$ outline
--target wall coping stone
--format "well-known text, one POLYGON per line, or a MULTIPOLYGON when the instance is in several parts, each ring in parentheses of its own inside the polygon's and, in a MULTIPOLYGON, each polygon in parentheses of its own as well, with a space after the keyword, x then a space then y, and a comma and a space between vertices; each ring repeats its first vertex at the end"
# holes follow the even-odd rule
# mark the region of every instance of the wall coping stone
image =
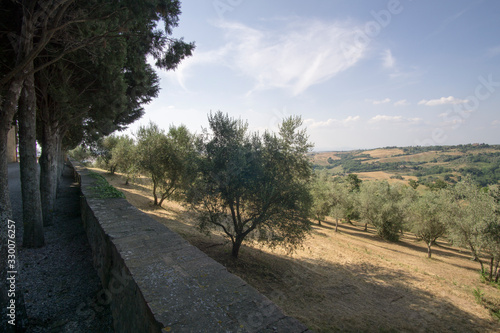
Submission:
POLYGON ((285 315, 280 308, 240 278, 228 272, 226 268, 189 243, 177 234, 128 203, 125 199, 98 199, 90 197, 95 178, 89 176, 89 171, 79 163, 72 161, 75 172, 75 176, 81 186, 82 218, 93 253, 94 264, 105 290, 104 295, 109 298, 116 332, 302 332, 309 332, 306 326, 294 318, 285 315))

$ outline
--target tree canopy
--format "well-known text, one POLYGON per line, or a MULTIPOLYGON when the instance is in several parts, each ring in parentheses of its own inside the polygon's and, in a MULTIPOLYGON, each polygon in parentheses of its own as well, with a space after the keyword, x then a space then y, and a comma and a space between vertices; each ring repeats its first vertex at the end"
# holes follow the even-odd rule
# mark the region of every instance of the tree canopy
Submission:
MULTIPOLYGON (((72 0, 48 1, 7 1, 0 11, 0 40, 4 47, 0 51, 0 90, 1 110, 0 152, 4 154, 8 131, 21 97, 23 107, 19 107, 20 149, 22 175, 36 175, 23 178, 23 210, 27 225, 26 246, 38 246, 44 242, 40 233, 41 206, 44 212, 44 221, 49 222, 57 186, 58 158, 62 149, 73 147, 84 139, 89 143, 124 127, 142 116, 143 112, 142 106, 156 96, 158 89, 158 79, 147 59, 152 56, 157 67, 168 70, 173 69, 186 57, 192 54, 195 45, 171 36, 178 23, 180 11, 180 0, 76 1, 72 0), (40 187, 37 173, 35 143, 37 137, 42 146, 40 187), (38 205, 40 194, 39 187, 44 194, 42 205, 38 205)), ((0 214, 3 220, 11 215, 6 182, 0 181, 0 214)), ((0 167, 1 178, 6 179, 6 159, 3 155, 0 167)))
POLYGON ((283 121, 278 134, 266 132, 262 135, 248 132, 248 125, 240 120, 234 119, 221 112, 209 115, 209 130, 205 131, 200 147, 197 176, 190 192, 189 198, 191 206, 200 213, 199 227, 203 230, 219 227, 232 242, 232 255, 237 258, 242 242, 251 234, 255 234, 254 239, 268 243, 272 246, 283 245, 292 250, 301 243, 310 229, 310 223, 308 219, 310 213, 311 199, 307 183, 311 177, 312 169, 306 154, 312 146, 309 142, 305 130, 300 130, 303 121, 297 117, 291 117, 283 121))

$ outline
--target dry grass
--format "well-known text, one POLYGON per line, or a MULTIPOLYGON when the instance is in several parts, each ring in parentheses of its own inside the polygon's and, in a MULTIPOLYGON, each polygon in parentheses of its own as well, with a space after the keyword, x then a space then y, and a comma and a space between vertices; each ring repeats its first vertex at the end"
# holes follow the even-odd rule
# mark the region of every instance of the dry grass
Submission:
POLYGON ((402 176, 403 180, 397 179, 391 179, 391 176, 394 176, 395 174, 382 171, 375 171, 373 172, 366 172, 356 173, 361 180, 386 180, 390 183, 399 183, 406 184, 407 186, 409 179, 418 180, 418 177, 414 176, 402 176))
POLYGON ((338 156, 337 156, 335 152, 322 152, 318 153, 315 153, 311 155, 311 161, 315 164, 323 166, 325 166, 329 165, 328 160, 330 158, 333 160, 338 160, 342 159, 338 156))
POLYGON ((443 154, 438 153, 440 152, 431 151, 429 152, 425 152, 416 154, 400 156, 391 156, 381 157, 376 160, 372 160, 364 161, 364 163, 371 163, 378 162, 382 163, 401 162, 429 162, 443 154))
POLYGON ((367 154, 369 154, 371 157, 376 158, 385 158, 390 157, 396 155, 400 155, 404 153, 405 152, 401 149, 397 148, 393 148, 389 149, 379 148, 381 149, 376 149, 364 152, 362 153, 367 154))
POLYGON ((350 332, 449 332, 499 332, 500 324, 484 307, 476 303, 473 294, 474 288, 480 288, 490 301, 500 305, 500 289, 480 283, 477 263, 470 260, 469 255, 441 241, 435 249, 432 259, 427 259, 425 245, 415 240, 414 236, 406 234, 398 244, 383 241, 376 236, 374 230, 363 232, 361 226, 341 224, 337 234, 334 230, 333 221, 324 222, 322 226, 316 226, 302 248, 292 255, 251 244, 243 246, 237 262, 230 257, 230 247, 226 240, 216 233, 208 237, 197 232, 191 215, 176 203, 167 203, 164 209, 153 207, 151 193, 146 183, 124 186, 124 180, 119 176, 105 175, 110 183, 125 193, 129 202, 179 234, 255 287, 284 309, 286 313, 297 318, 317 332, 345 331, 350 332))

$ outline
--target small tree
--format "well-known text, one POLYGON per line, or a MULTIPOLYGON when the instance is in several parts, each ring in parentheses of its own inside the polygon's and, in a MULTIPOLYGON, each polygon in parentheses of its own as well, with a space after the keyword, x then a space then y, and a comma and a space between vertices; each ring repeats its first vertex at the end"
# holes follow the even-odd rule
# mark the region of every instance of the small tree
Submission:
POLYGON ((147 127, 141 126, 137 133, 137 156, 139 169, 149 175, 153 183, 153 187, 154 205, 161 206, 165 199, 169 198, 179 193, 185 186, 186 180, 189 176, 188 169, 188 162, 194 151, 194 139, 185 126, 175 127, 171 127, 167 135, 155 123, 150 123, 147 127))
POLYGON ((99 139, 92 148, 93 155, 96 156, 96 163, 98 167, 107 169, 111 174, 114 174, 118 165, 113 161, 113 157, 112 152, 118 143, 119 137, 115 135, 109 135, 109 136, 99 139))
POLYGON ((343 183, 334 180, 331 183, 332 188, 330 193, 331 197, 330 198, 331 206, 330 213, 329 213, 331 217, 335 218, 336 221, 335 226, 335 232, 338 232, 339 219, 343 218, 345 216, 344 205, 343 207, 344 201, 342 200, 352 200, 352 192, 351 195, 346 191, 344 191, 344 187, 343 183), (345 198, 344 195, 348 195, 348 198, 345 198))
POLYGON ((321 221, 324 220, 327 215, 329 215, 333 205, 332 194, 332 184, 331 177, 325 169, 320 172, 315 172, 313 180, 311 184, 311 192, 313 199, 313 203, 311 209, 312 217, 317 220, 319 225, 321 225, 321 221))
POLYGON ((418 180, 410 179, 408 182, 410 187, 414 188, 412 189, 417 189, 420 184, 418 180))
POLYGON ((237 258, 243 241, 250 233, 255 233, 257 240, 265 242, 272 246, 283 245, 292 250, 301 243, 310 230, 309 222, 311 199, 307 183, 311 178, 312 168, 306 154, 312 146, 309 142, 305 130, 298 129, 302 124, 301 118, 293 117, 284 120, 280 127, 278 135, 266 132, 262 135, 248 133, 246 123, 229 117, 221 112, 209 115, 209 125, 211 132, 206 131, 201 146, 201 155, 198 162, 198 175, 190 192, 189 201, 192 207, 200 213, 199 229, 221 228, 232 243, 232 257, 237 258))
POLYGON ((361 183, 357 175, 350 174, 350 175, 341 178, 337 178, 334 187, 334 191, 332 198, 335 204, 335 215, 343 219, 348 223, 352 225, 352 219, 355 219, 359 217, 358 204, 359 187, 361 183))
POLYGON ((137 155, 137 151, 136 146, 133 139, 126 135, 117 137, 117 141, 115 145, 111 151, 111 158, 109 164, 114 165, 116 170, 121 172, 125 174, 126 178, 126 185, 128 185, 129 181, 134 178, 138 172, 137 155))
POLYGON ((365 228, 368 223, 373 224, 376 229, 379 236, 386 240, 395 241, 399 240, 399 233, 403 228, 403 222, 405 217, 404 213, 403 196, 400 188, 394 185, 391 186, 387 181, 373 181, 363 183, 360 192, 360 201, 359 206, 361 219, 365 222, 365 228))
POLYGON ((431 258, 432 253, 431 248, 438 238, 444 235, 446 231, 446 226, 443 220, 443 214, 447 202, 440 191, 434 192, 425 192, 422 197, 419 198, 412 203, 409 208, 408 220, 410 229, 415 235, 426 243, 428 250, 428 258, 431 258))
POLYGON ((385 197, 380 194, 379 191, 380 183, 373 181, 367 181, 362 184, 359 195, 358 202, 358 209, 360 213, 360 217, 361 221, 365 223, 364 229, 366 232, 369 224, 376 226, 380 213, 380 211, 385 201, 385 197))
POLYGON ((487 227, 485 231, 486 245, 485 252, 489 255, 490 259, 490 265, 489 280, 492 281, 499 282, 500 274, 500 270, 499 266, 500 262, 500 185, 494 185, 490 187, 488 193, 493 199, 494 207, 493 205, 494 219, 489 222, 487 227))
MULTIPOLYGON (((445 216, 447 225, 448 235, 454 244, 464 247, 469 248, 474 259, 479 262, 481 269, 481 273, 485 274, 484 262, 481 257, 482 251, 488 248, 488 240, 489 236, 488 229, 498 221, 495 212, 495 202, 494 197, 478 187, 468 176, 447 192, 447 200, 451 203, 445 216)), ((491 231, 496 230, 492 227, 491 231)))

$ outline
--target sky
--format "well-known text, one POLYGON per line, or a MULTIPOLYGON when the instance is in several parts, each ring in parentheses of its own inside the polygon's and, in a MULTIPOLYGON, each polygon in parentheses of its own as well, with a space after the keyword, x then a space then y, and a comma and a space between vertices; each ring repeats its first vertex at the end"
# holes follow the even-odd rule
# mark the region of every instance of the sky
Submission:
POLYGON ((174 72, 159 71, 161 91, 157 99, 145 106, 146 114, 125 132, 129 134, 151 121, 166 129, 183 124, 196 134, 208 127, 208 113, 219 111, 247 121, 251 131, 276 131, 284 118, 294 115, 301 116, 315 151, 366 149, 391 146, 451 145, 473 143, 500 144, 500 1, 494 0, 271 0, 184 0, 178 28, 174 29, 173 36, 197 43, 193 56, 184 60, 174 72))

